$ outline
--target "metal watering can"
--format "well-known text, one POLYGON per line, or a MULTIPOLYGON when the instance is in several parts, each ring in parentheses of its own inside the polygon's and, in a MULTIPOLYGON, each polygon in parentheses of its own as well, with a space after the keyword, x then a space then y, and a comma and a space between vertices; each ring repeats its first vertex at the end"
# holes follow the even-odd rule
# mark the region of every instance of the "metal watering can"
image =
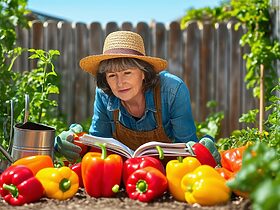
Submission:
POLYGON ((28 156, 39 155, 50 155, 53 159, 54 153, 54 146, 55 132, 55 128, 43 124, 28 122, 29 110, 29 97, 26 93, 25 98, 25 109, 24 122, 13 125, 13 111, 14 109, 13 100, 11 100, 11 126, 9 148, 8 146, 7 152, 0 144, 0 150, 10 163, 12 163, 18 159, 28 156), (14 139, 12 137, 14 132, 14 139))

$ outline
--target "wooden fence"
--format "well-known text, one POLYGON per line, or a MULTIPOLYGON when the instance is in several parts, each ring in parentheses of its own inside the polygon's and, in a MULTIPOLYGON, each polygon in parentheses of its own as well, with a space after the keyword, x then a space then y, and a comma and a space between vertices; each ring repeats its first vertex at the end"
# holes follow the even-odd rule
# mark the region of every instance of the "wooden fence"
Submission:
MULTIPOLYGON (((148 24, 144 22, 140 22, 134 26, 129 22, 125 22, 120 26, 114 22, 108 22, 104 28, 100 23, 94 22, 88 25, 81 23, 53 22, 43 22, 34 21, 30 29, 17 29, 18 37, 18 45, 27 48, 43 49, 47 50, 52 49, 58 49, 61 54, 56 64, 56 70, 61 76, 61 86, 59 99, 59 107, 61 112, 67 115, 67 123, 80 122, 92 116, 93 112, 93 107, 95 84, 94 78, 80 69, 78 63, 81 58, 90 54, 98 54, 102 52, 103 43, 105 36, 111 32, 118 30, 131 30, 137 32, 143 37, 146 48, 146 54, 167 59, 169 63, 168 71, 177 75, 182 78, 189 87, 191 96, 193 114, 196 121, 203 121, 210 111, 206 108, 206 103, 211 100, 215 100, 218 104, 216 111, 224 111, 225 117, 222 123, 222 132, 221 136, 228 136, 230 132, 242 126, 238 121, 241 114, 246 112, 251 109, 256 107, 256 102, 252 96, 251 91, 246 90, 244 81, 245 69, 245 63, 241 56, 246 49, 240 47, 239 42, 240 38, 244 32, 242 28, 236 31, 233 22, 221 23, 214 26, 209 23, 200 24, 192 21, 184 31, 181 30, 178 22, 172 22, 167 25, 160 23, 148 24)), ((27 55, 25 54, 18 59, 15 68, 19 71, 29 70, 33 68, 33 64, 27 59, 27 55)))

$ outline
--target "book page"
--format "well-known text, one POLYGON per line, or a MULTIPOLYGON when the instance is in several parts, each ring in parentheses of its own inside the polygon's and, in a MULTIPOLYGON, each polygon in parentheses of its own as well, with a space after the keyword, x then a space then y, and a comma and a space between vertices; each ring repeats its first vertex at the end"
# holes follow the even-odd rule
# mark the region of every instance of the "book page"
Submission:
POLYGON ((186 143, 169 143, 157 142, 153 141, 151 142, 145 143, 135 150, 133 157, 141 156, 154 155, 158 155, 158 150, 157 152, 156 146, 160 146, 163 151, 165 156, 190 156, 191 154, 186 146, 186 143))
POLYGON ((98 143, 102 143, 101 144, 105 143, 107 149, 118 154, 123 155, 128 158, 132 157, 132 155, 134 151, 122 143, 117 140, 113 138, 107 138, 99 137, 87 134, 85 134, 79 138, 80 142, 87 145, 92 146, 99 147, 94 144, 98 143))

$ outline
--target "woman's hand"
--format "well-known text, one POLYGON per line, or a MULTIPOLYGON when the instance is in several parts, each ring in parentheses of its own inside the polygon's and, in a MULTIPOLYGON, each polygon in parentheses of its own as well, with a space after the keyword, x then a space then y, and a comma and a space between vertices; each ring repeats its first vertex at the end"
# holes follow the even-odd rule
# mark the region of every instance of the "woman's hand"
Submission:
POLYGON ((73 143, 74 137, 73 135, 70 135, 65 138, 61 138, 60 136, 56 136, 55 138, 55 142, 54 146, 55 150, 59 152, 61 154, 68 160, 71 162, 75 162, 80 156, 80 152, 82 151, 81 147, 76 145, 73 143))

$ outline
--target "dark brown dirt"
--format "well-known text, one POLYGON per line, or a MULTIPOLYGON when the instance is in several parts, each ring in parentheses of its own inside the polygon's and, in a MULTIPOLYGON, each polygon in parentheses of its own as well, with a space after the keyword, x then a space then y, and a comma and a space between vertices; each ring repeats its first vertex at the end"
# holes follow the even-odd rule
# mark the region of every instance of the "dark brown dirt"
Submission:
POLYGON ((187 203, 174 201, 174 199, 167 193, 162 197, 150 203, 144 203, 137 201, 129 199, 124 191, 119 192, 114 198, 95 198, 91 197, 85 193, 83 189, 79 189, 79 190, 73 198, 63 201, 56 200, 54 199, 42 198, 37 202, 16 207, 8 204, 1 198, 0 203, 0 209, 7 210, 72 210, 77 210, 81 209, 86 210, 122 210, 127 209, 131 210, 135 209, 140 210, 170 210, 174 209, 179 210, 196 210, 200 209, 205 210, 244 210, 251 209, 251 205, 249 200, 243 199, 239 197, 234 197, 231 201, 224 205, 211 207, 202 207, 198 205, 188 205, 187 203))

